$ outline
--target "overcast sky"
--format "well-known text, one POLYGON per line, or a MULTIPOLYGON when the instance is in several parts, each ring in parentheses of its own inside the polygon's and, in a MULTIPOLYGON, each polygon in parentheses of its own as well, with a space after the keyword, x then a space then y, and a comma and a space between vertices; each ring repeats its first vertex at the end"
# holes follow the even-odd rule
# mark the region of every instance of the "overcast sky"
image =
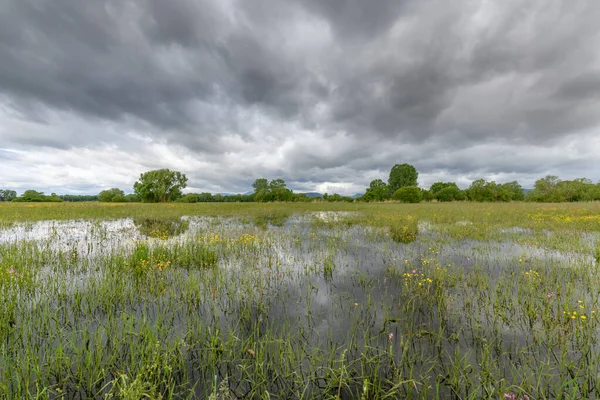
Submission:
POLYGON ((92 195, 105 188, 118 187, 130 193, 141 172, 162 168, 178 169, 189 177, 188 191, 247 192, 255 178, 283 178, 293 190, 351 194, 362 192, 374 178, 386 179, 395 163, 411 163, 418 169, 420 186, 427 188, 436 181, 456 181, 463 189, 478 177, 501 182, 517 180, 525 187, 549 173, 565 179, 584 177, 600 180, 600 5, 599 0, 179 0, 0 0, 0 188, 92 195))

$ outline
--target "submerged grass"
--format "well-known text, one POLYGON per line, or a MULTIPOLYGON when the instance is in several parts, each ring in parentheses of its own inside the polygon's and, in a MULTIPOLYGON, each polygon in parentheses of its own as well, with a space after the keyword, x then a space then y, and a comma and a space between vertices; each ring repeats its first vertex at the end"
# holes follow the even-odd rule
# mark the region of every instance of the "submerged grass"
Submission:
POLYGON ((137 217, 132 220, 136 226, 143 235, 161 239, 166 239, 170 237, 180 235, 188 229, 189 225, 189 221, 174 217, 165 217, 159 218, 155 217, 151 218, 147 217, 137 217))
POLYGON ((600 205, 594 203, 573 205, 488 204, 401 204, 367 204, 183 205, 54 205, 50 207, 0 206, 0 398, 78 399, 307 398, 417 399, 600 398, 600 281, 598 277, 600 205), (139 224, 109 224, 106 220, 124 217, 179 221, 187 215, 185 232, 136 236, 139 224), (65 219, 40 228, 34 220, 65 219))

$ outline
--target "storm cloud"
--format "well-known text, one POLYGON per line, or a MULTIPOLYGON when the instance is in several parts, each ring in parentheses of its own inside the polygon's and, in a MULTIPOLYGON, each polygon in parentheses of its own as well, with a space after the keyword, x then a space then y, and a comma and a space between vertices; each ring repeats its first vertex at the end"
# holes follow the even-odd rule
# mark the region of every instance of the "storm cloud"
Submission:
POLYGON ((566 179, 586 176, 597 182, 600 176, 600 51, 600 2, 593 0, 513 0, 498 2, 479 0, 384 0, 373 2, 354 0, 127 0, 119 1, 39 0, 0 0, 0 187, 76 193, 95 193, 110 186, 129 190, 141 172, 156 168, 172 168, 186 173, 193 191, 246 192, 256 177, 284 178, 294 190, 361 193, 373 178, 386 178, 392 165, 407 162, 419 169, 421 187, 439 180, 454 180, 465 188, 473 179, 518 180, 527 188, 543 175, 554 174, 566 179))

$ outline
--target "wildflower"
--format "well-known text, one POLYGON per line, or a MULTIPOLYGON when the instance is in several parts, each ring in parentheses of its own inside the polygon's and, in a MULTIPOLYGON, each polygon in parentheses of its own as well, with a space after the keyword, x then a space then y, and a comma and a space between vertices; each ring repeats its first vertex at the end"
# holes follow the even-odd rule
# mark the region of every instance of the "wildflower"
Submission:
POLYGON ((14 274, 15 272, 15 271, 12 267, 9 271, 10 274, 14 274))
POLYGON ((547 294, 547 298, 550 298, 555 296, 556 294, 557 293, 552 291, 547 294))
POLYGON ((581 315, 581 319, 584 320, 587 318, 585 315, 581 315))
POLYGON ((388 340, 390 343, 393 339, 393 335, 394 337, 393 333, 389 333, 388 336, 388 340))

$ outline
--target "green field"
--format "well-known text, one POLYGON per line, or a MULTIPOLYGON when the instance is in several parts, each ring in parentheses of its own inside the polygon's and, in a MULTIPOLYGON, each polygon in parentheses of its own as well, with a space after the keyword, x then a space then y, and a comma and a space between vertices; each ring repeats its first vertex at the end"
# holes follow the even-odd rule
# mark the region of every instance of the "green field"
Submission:
POLYGON ((380 203, 200 204, 0 203, 0 398, 80 399, 308 398, 419 399, 499 399, 600 398, 600 275, 600 202, 567 204, 499 203, 380 203))

